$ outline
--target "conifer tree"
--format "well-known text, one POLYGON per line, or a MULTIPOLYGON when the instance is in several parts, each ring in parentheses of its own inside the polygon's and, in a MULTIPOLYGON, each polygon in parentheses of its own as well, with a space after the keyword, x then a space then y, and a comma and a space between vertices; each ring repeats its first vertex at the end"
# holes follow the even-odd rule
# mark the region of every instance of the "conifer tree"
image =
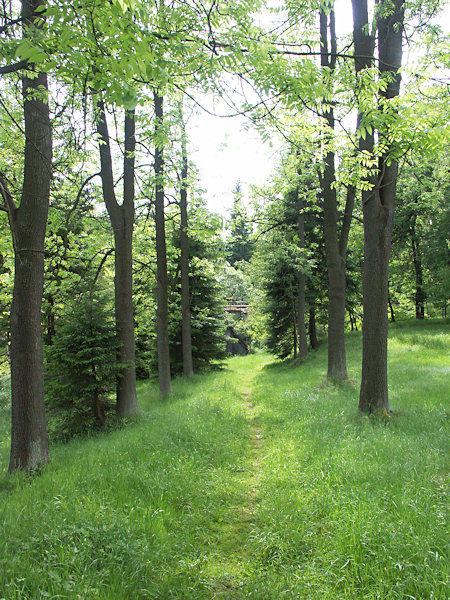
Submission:
POLYGON ((117 359, 120 342, 116 332, 113 317, 112 303, 105 292, 85 290, 76 295, 72 303, 67 307, 55 334, 53 344, 47 347, 46 356, 46 401, 57 427, 55 434, 59 437, 67 437, 76 433, 80 433, 94 426, 101 426, 105 424, 106 410, 111 407, 110 394, 114 389, 116 377, 121 370, 117 359))
POLYGON ((238 182, 234 189, 234 199, 230 222, 230 234, 227 241, 227 260, 233 267, 237 262, 244 261, 248 262, 251 258, 253 250, 253 243, 251 239, 251 228, 249 225, 249 219, 248 214, 243 203, 243 194, 240 182, 238 182))

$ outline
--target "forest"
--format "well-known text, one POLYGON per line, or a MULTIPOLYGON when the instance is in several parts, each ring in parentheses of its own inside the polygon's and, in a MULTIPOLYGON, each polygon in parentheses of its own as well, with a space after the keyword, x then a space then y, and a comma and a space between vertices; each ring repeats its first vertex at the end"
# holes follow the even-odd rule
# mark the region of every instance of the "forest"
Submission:
POLYGON ((445 517, 448 464, 447 416, 450 187, 449 152, 448 8, 442 0, 272 0, 77 0, 4 0, 0 7, 1 58, 0 63, 0 527, 1 551, 0 598, 181 598, 446 599, 445 517), (232 145, 256 131, 261 145, 274 148, 275 166, 262 183, 244 184, 234 172, 226 172, 233 203, 226 214, 210 201, 196 157, 195 125, 205 114, 219 121, 243 119, 246 125, 232 145))

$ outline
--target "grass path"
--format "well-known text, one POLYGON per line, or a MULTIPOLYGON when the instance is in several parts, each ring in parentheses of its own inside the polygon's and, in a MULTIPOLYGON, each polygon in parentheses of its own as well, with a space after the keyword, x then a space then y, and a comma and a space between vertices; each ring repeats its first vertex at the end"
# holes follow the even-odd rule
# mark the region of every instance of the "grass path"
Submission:
POLYGON ((245 412, 250 428, 249 471, 249 476, 248 505, 243 507, 242 511, 243 515, 247 515, 250 521, 252 516, 257 511, 257 503, 260 491, 259 489, 261 460, 261 454, 263 446, 263 432, 252 401, 252 385, 253 381, 267 362, 263 362, 250 371, 247 371, 246 384, 242 391, 242 395, 245 412))
POLYGON ((267 356, 258 355, 250 358, 238 358, 229 363, 230 375, 235 383, 237 407, 245 414, 247 432, 245 453, 242 457, 234 485, 235 490, 239 490, 237 501, 229 506, 227 518, 221 521, 218 533, 219 545, 213 555, 209 557, 205 573, 210 578, 212 598, 245 598, 243 588, 249 575, 248 568, 252 561, 248 548, 248 541, 254 529, 260 498, 261 465, 263 445, 263 432, 259 422, 258 412, 252 402, 253 386, 255 381, 268 360, 267 356))
POLYGON ((249 500, 249 506, 243 508, 243 512, 252 515, 256 510, 256 505, 259 493, 260 466, 261 464, 261 450, 263 446, 263 434, 261 428, 255 415, 255 410, 253 405, 249 396, 249 392, 245 391, 243 395, 245 402, 246 415, 250 425, 251 436, 250 447, 251 470, 250 473, 250 488, 248 492, 249 500))
MULTIPOLYGON (((6 474, 8 446, 6 409, 0 421, 0 600, 245 600, 447 600, 448 588, 446 519, 448 514, 448 403, 450 334, 443 323, 400 324, 390 330, 390 401, 395 415, 383 424, 357 414, 358 384, 350 382, 337 387, 324 383, 327 367, 326 346, 321 347, 303 363, 274 361, 272 357, 259 355, 231 358, 223 371, 175 380, 171 397, 161 403, 155 383, 145 382, 139 386, 140 417, 101 434, 51 446, 52 462, 38 478, 6 474)), ((348 374, 356 381, 359 375, 361 351, 360 334, 350 334, 347 339, 348 374)))

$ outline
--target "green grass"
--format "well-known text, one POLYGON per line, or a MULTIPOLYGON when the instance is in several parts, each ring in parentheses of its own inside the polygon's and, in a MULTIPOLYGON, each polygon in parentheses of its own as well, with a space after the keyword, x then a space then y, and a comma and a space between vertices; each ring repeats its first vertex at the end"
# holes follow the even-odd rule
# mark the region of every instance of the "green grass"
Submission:
POLYGON ((446 413, 450 363, 446 355, 450 336, 443 323, 400 324, 390 329, 390 403, 394 412, 387 425, 357 414, 361 343, 359 333, 348 335, 349 382, 336 387, 326 383, 326 346, 321 347, 303 363, 274 361, 272 357, 260 354, 230 360, 225 371, 194 377, 192 381, 175 380, 171 399, 160 402, 153 384, 141 384, 139 392, 141 415, 121 429, 51 447, 52 462, 38 478, 6 474, 8 449, 6 413, 1 422, 0 457, 4 468, 0 475, 0 598, 28 600, 46 598, 89 599, 271 599, 332 600, 389 599, 444 600, 447 596, 445 499, 448 458, 446 413), (251 442, 256 430, 263 433, 262 445, 251 442))

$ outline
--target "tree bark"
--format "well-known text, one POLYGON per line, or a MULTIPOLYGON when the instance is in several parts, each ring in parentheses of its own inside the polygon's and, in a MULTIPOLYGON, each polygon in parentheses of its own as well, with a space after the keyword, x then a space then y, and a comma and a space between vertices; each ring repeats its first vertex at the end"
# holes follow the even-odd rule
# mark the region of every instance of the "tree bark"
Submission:
POLYGON ((316 324, 315 314, 315 310, 314 306, 310 306, 309 311, 309 334, 310 344, 312 349, 316 349, 319 345, 317 337, 316 324))
POLYGON ((293 314, 293 319, 292 323, 293 329, 293 356, 294 360, 297 359, 298 355, 298 333, 296 319, 294 301, 293 304, 292 308, 293 314))
POLYGON ((349 319, 352 333, 354 330, 354 325, 352 311, 349 307, 348 311, 349 319))
POLYGON ((391 322, 395 323, 395 315, 393 307, 389 293, 388 294, 388 304, 391 317, 391 322))
MULTIPOLYGON (((20 469, 30 472, 40 468, 49 462, 48 438, 46 425, 44 391, 43 340, 41 319, 44 273, 44 240, 48 214, 50 187, 52 171, 52 149, 51 126, 47 98, 41 98, 48 90, 47 76, 43 73, 37 73, 35 78, 22 77, 22 91, 24 103, 25 148, 24 157, 24 177, 20 207, 16 207, 6 187, 2 184, 2 195, 7 194, 8 211, 13 239, 15 258, 14 290, 11 311, 11 384, 12 408, 11 450, 9 468, 10 472, 20 469)), ((33 24, 35 12, 42 4, 41 0, 22 0, 23 37, 27 37, 28 27, 33 24)))
MULTIPOLYGON (((308 353, 307 339, 307 335, 305 323, 306 291, 306 277, 304 268, 299 272, 298 283, 298 340, 299 358, 302 359, 306 358, 308 353)), ((299 189, 297 187, 298 240, 298 246, 300 250, 305 250, 304 201, 299 189)))
POLYGON ((419 243, 416 232, 415 225, 415 219, 413 219, 409 231, 410 235, 412 252, 415 275, 416 286, 415 295, 415 311, 416 319, 424 319, 425 315, 425 304, 426 296, 423 285, 423 277, 422 260, 419 243))
MULTIPOLYGON (((104 428, 106 418, 104 406, 102 402, 101 393, 99 387, 96 387, 93 393, 93 400, 92 405, 93 415, 96 420, 97 424, 104 428)), ((94 364, 92 367, 92 382, 94 383, 96 379, 96 369, 94 364)))
MULTIPOLYGON (((388 271, 395 201, 397 174, 397 164, 394 160, 389 163, 387 154, 379 158, 377 179, 371 189, 362 193, 363 207, 364 238, 363 307, 363 345, 362 374, 359 407, 363 412, 385 414, 389 411, 387 376, 388 299, 388 271)), ((401 65, 402 45, 403 0, 394 0, 394 10, 393 14, 377 19, 378 33, 378 52, 380 73, 392 73, 392 78, 382 96, 388 100, 398 95, 400 83, 399 69, 401 65)), ((354 49, 356 57, 355 66, 357 75, 364 68, 370 66, 373 55, 373 38, 367 34, 368 26, 368 14, 366 0, 352 0, 354 21, 354 49)), ((359 149, 373 153, 373 134, 366 131, 366 139, 360 138, 359 149)), ((387 139, 388 151, 392 149, 392 145, 387 139)), ((363 116, 360 112, 358 122, 361 123, 363 116)), ((378 134, 383 137, 383 130, 378 134)))
MULTIPOLYGON (((156 236, 157 266, 157 342, 159 389, 160 395, 165 396, 171 392, 171 381, 168 324, 168 284, 165 227, 164 202, 164 161, 162 145, 157 141, 155 149, 155 214, 156 236)), ((154 94, 155 116, 155 133, 157 139, 163 124, 163 98, 155 90, 154 94)))
POLYGON ((295 290, 291 287, 289 287, 289 293, 291 305, 292 326, 293 342, 293 358, 296 359, 298 355, 298 337, 297 314, 297 309, 295 301, 295 290))
POLYGON ((182 163, 180 197, 180 211, 181 215, 180 226, 180 253, 181 296, 182 316, 182 343, 183 373, 184 377, 191 377, 193 373, 191 322, 190 295, 189 282, 189 244, 188 225, 187 202, 188 172, 188 162, 185 127, 183 119, 183 111, 181 103, 180 105, 180 121, 182 129, 181 147, 182 153, 182 163))
POLYGON ((132 242, 134 222, 134 163, 135 141, 135 116, 134 111, 125 113, 124 174, 124 193, 122 206, 117 203, 114 187, 110 142, 103 100, 97 103, 98 112, 97 129, 101 143, 100 147, 101 177, 104 201, 109 215, 114 234, 115 246, 115 312, 116 326, 120 342, 119 360, 123 367, 117 381, 117 392, 116 409, 119 416, 124 417, 135 414, 138 410, 136 387, 135 352, 132 288, 132 242))
MULTIPOLYGON (((328 366, 327 379, 347 379, 345 339, 346 269, 346 254, 348 237, 353 207, 348 193, 345 213, 340 238, 338 231, 338 208, 337 195, 335 187, 335 156, 333 151, 327 151, 324 162, 324 169, 320 176, 320 183, 322 191, 324 218, 324 229, 325 247, 328 276, 328 366)), ((321 66, 333 72, 335 67, 336 39, 334 20, 334 10, 330 11, 329 16, 321 9, 320 14, 321 66), (330 45, 331 59, 328 54, 328 28, 330 32, 330 45)), ((329 128, 329 136, 334 133, 334 112, 330 103, 325 109, 322 115, 329 128)))
POLYGON ((49 346, 53 344, 53 340, 56 333, 55 321, 54 300, 54 295, 50 292, 47 298, 49 310, 48 311, 46 327, 47 331, 46 335, 44 337, 45 344, 49 346))

